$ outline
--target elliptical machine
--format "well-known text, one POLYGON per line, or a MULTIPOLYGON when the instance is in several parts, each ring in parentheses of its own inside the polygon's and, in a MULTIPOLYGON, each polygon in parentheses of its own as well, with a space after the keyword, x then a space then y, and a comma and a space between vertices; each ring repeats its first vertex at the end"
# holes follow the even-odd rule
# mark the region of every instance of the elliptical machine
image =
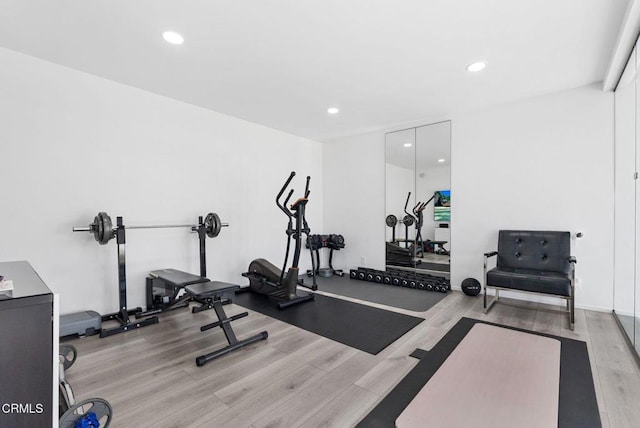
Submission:
POLYGON ((432 196, 428 201, 423 203, 419 201, 412 209, 413 216, 407 212, 407 207, 411 193, 409 192, 405 206, 404 210, 407 215, 413 217, 415 221, 416 232, 415 236, 414 251, 414 257, 422 257, 424 252, 426 251, 422 234, 422 228, 424 223, 423 212, 427 205, 433 200, 435 196, 432 196))
POLYGON ((317 291, 315 272, 316 268, 315 261, 311 252, 313 282, 311 286, 305 285, 303 279, 298 280, 299 274, 298 264, 302 247, 302 236, 303 232, 309 239, 310 230, 305 217, 305 210, 309 194, 310 177, 307 176, 304 196, 298 199, 287 209, 287 205, 295 190, 290 190, 283 203, 280 203, 280 199, 296 174, 292 171, 276 198, 276 205, 288 216, 288 226, 286 232, 288 238, 284 263, 282 270, 265 259, 256 259, 251 262, 247 272, 241 274, 250 280, 250 291, 267 295, 280 301, 276 304, 280 310, 287 307, 315 299, 313 293, 302 295, 297 295, 297 286, 300 285, 317 291), (295 242, 295 246, 292 264, 285 276, 285 271, 289 257, 292 237, 295 242))

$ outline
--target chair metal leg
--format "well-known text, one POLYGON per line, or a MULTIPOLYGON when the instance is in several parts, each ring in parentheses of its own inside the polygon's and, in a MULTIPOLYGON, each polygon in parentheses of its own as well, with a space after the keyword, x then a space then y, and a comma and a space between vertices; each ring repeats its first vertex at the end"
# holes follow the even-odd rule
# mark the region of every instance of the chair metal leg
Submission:
POLYGON ((487 314, 487 295, 486 284, 484 288, 483 306, 483 310, 484 314, 487 314))
POLYGON ((569 310, 569 326, 572 331, 574 330, 575 318, 575 304, 574 299, 572 296, 569 300, 570 309, 569 310))
POLYGON ((487 298, 486 287, 485 285, 484 296, 484 314, 487 314, 492 307, 499 299, 499 291, 497 288, 495 291, 495 296, 487 303, 487 298))

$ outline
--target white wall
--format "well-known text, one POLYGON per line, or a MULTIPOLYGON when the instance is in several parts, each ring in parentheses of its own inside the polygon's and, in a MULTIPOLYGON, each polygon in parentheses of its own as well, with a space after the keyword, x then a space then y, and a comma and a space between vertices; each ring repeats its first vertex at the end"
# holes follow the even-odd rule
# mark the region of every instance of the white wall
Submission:
POLYGON ((323 157, 324 167, 323 174, 324 184, 323 189, 332 189, 324 192, 324 233, 339 233, 344 235, 346 247, 334 254, 333 267, 347 269, 359 266, 367 266, 377 268, 385 268, 385 203, 384 192, 385 186, 384 133, 369 133, 343 139, 337 139, 323 144, 323 157))
POLYGON ((577 276, 576 305, 585 308, 612 309, 613 240, 613 96, 594 85, 523 101, 479 112, 457 116, 453 123, 452 195, 456 196, 452 212, 452 284, 458 285, 466 277, 482 278, 482 253, 496 249, 497 231, 501 229, 535 229, 579 231, 584 233, 583 239, 573 241, 573 252, 577 259, 577 276))
MULTIPOLYGON (((482 253, 495 249, 498 230, 507 228, 564 230, 584 232, 584 238, 574 243, 574 255, 578 258, 576 305, 585 308, 608 310, 612 309, 613 240, 613 96, 593 85, 504 105, 480 111, 424 120, 423 124, 452 118, 452 171, 451 175, 452 207, 452 286, 457 289, 465 277, 482 277, 482 253)), ((384 153, 384 133, 394 129, 327 142, 324 147, 325 181, 325 226, 336 221, 332 205, 339 201, 356 211, 368 206, 369 218, 348 229, 352 236, 347 241, 353 249, 348 258, 351 267, 356 267, 361 256, 367 256, 371 267, 384 268, 384 235, 382 210, 384 206, 384 163, 381 159, 384 153), (338 172, 334 166, 338 158, 347 159, 348 170, 338 172), (349 161, 357 155, 361 158, 359 162, 349 161), (332 173, 341 175, 330 180, 332 173)))
MULTIPOLYGON (((0 261, 28 260, 52 290, 60 294, 62 314, 90 309, 105 313, 118 309, 116 243, 99 246, 88 233, 71 233, 72 226, 88 225, 99 210, 124 217, 125 225, 157 223, 195 223, 198 216, 213 211, 231 225, 216 238, 207 240, 209 278, 246 284, 241 275, 253 258, 264 257, 281 266, 286 244, 286 218, 275 206, 274 197, 291 170, 299 172, 294 180, 296 195, 304 191, 304 176, 312 175, 308 220, 313 233, 319 233, 323 220, 322 146, 318 143, 294 136, 6 50, 0 48, 0 147, 2 195, 0 261)), ((184 229, 128 230, 127 236, 128 307, 144 306, 144 278, 149 270, 171 267, 199 273, 197 237, 184 229)), ((306 251, 300 266, 306 269, 310 264, 306 251)))

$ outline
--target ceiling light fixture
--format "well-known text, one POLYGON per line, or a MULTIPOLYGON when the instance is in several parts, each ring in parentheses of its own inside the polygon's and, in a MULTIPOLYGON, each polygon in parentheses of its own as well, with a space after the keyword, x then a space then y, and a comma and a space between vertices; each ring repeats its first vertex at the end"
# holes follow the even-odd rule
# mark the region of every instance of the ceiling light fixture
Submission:
POLYGON ((413 145, 410 143, 404 143, 404 145, 402 146, 406 147, 410 147, 413 145))
POLYGON ((334 115, 338 113, 339 113, 339 109, 335 107, 331 107, 327 109, 327 112, 330 114, 334 114, 334 115))
POLYGON ((445 159, 441 158, 442 159, 438 159, 439 164, 440 163, 444 163, 445 161, 445 159))
POLYGON ((466 70, 470 72, 478 72, 482 70, 486 67, 486 63, 482 62, 476 62, 471 64, 466 67, 466 70))
POLYGON ((171 31, 167 31, 163 33, 163 38, 169 43, 177 45, 183 44, 184 40, 183 36, 175 32, 171 31))

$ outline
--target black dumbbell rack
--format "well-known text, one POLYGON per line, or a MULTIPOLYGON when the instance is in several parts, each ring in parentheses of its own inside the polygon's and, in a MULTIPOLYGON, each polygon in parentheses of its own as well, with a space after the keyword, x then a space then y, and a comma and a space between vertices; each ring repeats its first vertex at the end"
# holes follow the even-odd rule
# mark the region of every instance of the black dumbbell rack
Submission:
POLYGON ((361 267, 350 270, 350 278, 352 279, 385 284, 395 286, 399 286, 428 291, 442 292, 445 293, 451 290, 450 281, 448 279, 427 274, 419 273, 397 269, 391 269, 384 271, 361 267))

